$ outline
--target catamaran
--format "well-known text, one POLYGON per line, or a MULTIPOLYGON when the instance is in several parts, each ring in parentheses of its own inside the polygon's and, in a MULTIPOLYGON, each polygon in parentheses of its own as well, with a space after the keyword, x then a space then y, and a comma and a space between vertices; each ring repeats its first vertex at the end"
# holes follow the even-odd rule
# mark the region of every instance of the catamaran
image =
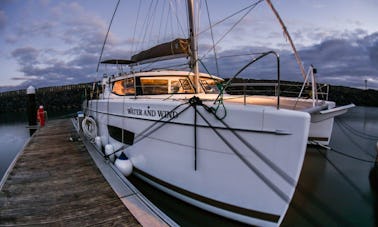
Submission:
POLYGON ((187 38, 178 38, 133 55, 130 60, 118 59, 103 60, 102 64, 111 64, 130 67, 157 59, 161 60, 174 56, 184 56, 189 58, 190 71, 159 69, 137 72, 122 72, 104 77, 101 83, 101 93, 82 103, 85 116, 82 126, 85 133, 106 151, 104 156, 120 159, 128 158, 134 175, 169 194, 208 211, 245 223, 261 226, 277 226, 282 222, 294 193, 302 167, 309 136, 328 142, 332 128, 333 116, 346 110, 348 108, 334 109, 335 102, 285 97, 280 96, 280 71, 278 54, 273 51, 267 51, 244 66, 235 76, 257 61, 267 56, 273 56, 277 61, 277 91, 276 96, 229 95, 226 91, 232 79, 226 83, 218 76, 199 72, 197 36, 196 32, 193 1, 187 0, 188 9, 189 29, 187 38))

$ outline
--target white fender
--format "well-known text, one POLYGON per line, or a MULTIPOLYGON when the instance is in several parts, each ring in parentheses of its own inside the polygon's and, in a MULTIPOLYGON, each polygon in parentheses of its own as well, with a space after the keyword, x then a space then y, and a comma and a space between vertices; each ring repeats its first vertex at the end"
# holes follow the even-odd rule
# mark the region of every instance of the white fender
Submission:
POLYGON ((106 154, 113 163, 115 158, 114 152, 114 148, 112 144, 106 144, 105 147, 105 156, 106 154))
POLYGON ((97 147, 97 148, 101 150, 102 142, 101 141, 101 137, 97 136, 95 138, 95 143, 97 147))
POLYGON ((133 166, 131 161, 127 158, 125 154, 122 152, 120 156, 116 159, 115 164, 115 165, 120 171, 123 175, 128 176, 132 173, 133 166))

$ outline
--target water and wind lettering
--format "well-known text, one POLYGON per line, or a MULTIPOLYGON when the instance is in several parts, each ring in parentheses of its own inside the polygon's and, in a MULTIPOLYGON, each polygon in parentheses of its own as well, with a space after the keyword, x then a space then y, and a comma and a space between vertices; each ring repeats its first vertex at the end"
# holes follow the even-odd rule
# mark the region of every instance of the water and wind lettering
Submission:
POLYGON ((155 109, 146 108, 148 109, 131 108, 127 108, 127 111, 128 115, 139 116, 151 117, 168 118, 168 119, 173 118, 177 116, 177 112, 175 111, 171 111, 155 109))

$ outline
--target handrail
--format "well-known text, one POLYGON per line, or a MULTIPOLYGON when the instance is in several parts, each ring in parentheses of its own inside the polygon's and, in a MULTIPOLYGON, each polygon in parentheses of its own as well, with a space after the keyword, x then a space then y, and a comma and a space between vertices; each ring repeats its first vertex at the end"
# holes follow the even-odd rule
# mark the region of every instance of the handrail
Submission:
MULTIPOLYGON (((300 96, 301 96, 306 83, 308 82, 310 76, 311 78, 312 94, 313 106, 317 106, 316 105, 318 101, 318 90, 315 78, 316 70, 313 66, 312 64, 309 68, 308 72, 306 75, 305 79, 303 83, 302 88, 298 96, 298 100, 300 96)), ((328 100, 328 90, 327 92, 327 96, 326 100, 328 100)), ((327 90, 329 89, 327 86, 327 90)))
POLYGON ((219 99, 223 93, 230 85, 232 80, 234 79, 242 72, 252 64, 256 62, 261 59, 270 54, 272 54, 276 56, 277 64, 277 85, 278 83, 277 90, 277 109, 281 108, 280 107, 280 62, 279 55, 274 51, 269 51, 264 53, 263 53, 259 56, 258 57, 253 59, 243 67, 229 80, 227 82, 222 88, 220 92, 214 102, 214 104, 219 101, 219 99))
MULTIPOLYGON (((277 91, 276 90, 278 86, 278 83, 274 82, 250 82, 248 83, 233 83, 228 86, 231 87, 240 87, 242 88, 238 90, 232 89, 232 91, 229 90, 228 92, 239 92, 244 91, 243 95, 246 96, 248 90, 249 91, 248 87, 274 87, 275 91, 277 91)), ((301 97, 301 95, 297 96, 300 91, 297 91, 283 90, 283 88, 295 87, 299 87, 301 90, 303 95, 304 89, 302 91, 302 85, 300 84, 286 84, 281 82, 280 86, 281 85, 280 89, 281 97, 284 93, 287 94, 295 94, 295 96, 289 96, 292 97, 301 97)), ((317 84, 317 94, 318 96, 322 95, 322 99, 328 101, 329 85, 327 84, 317 84), (322 91, 322 87, 326 89, 326 91, 322 91)), ((259 92, 264 92, 264 90, 256 90, 259 92)), ((274 96, 278 95, 275 92, 274 96)), ((313 92, 309 93, 312 94, 313 92)), ((312 87, 311 90, 312 92, 312 87)))

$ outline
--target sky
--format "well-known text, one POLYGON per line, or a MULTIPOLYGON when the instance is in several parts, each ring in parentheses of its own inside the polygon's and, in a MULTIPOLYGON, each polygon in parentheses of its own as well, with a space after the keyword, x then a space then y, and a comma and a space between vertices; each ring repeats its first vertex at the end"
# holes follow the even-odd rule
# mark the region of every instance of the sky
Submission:
MULTIPOLYGON (((106 33, 118 0, 64 0, 0 0, 0 91, 23 89, 30 85, 38 88, 42 87, 95 81, 101 78, 104 68, 96 72, 98 62, 106 33)), ((306 69, 312 64, 318 69, 317 82, 360 88, 365 88, 365 80, 368 88, 378 89, 378 0, 271 0, 285 23, 306 69)), ((280 55, 282 80, 303 81, 289 44, 285 38, 277 20, 265 1, 247 9, 224 21, 221 20, 258 1, 236 0, 203 0, 195 6, 199 12, 196 16, 199 34, 198 40, 201 59, 211 73, 225 78, 230 77, 258 53, 274 50, 280 55), (211 48, 214 42, 216 45, 217 65, 214 59, 214 52, 211 48)), ((185 0, 149 0, 121 0, 114 18, 103 53, 102 59, 111 58, 129 59, 132 55, 143 49, 178 36, 187 37, 185 0)), ((243 76, 258 79, 275 79, 275 62, 271 59, 266 59, 247 71, 243 76)))

